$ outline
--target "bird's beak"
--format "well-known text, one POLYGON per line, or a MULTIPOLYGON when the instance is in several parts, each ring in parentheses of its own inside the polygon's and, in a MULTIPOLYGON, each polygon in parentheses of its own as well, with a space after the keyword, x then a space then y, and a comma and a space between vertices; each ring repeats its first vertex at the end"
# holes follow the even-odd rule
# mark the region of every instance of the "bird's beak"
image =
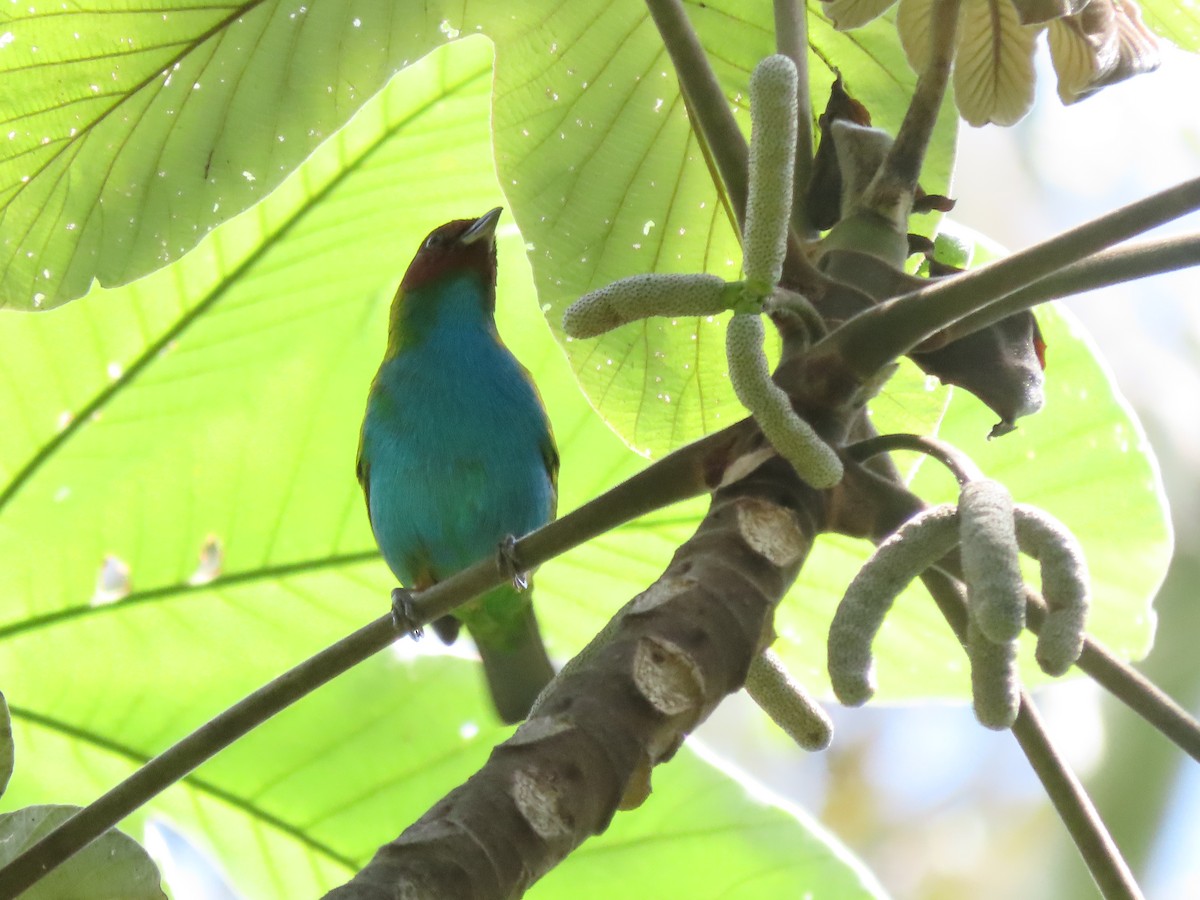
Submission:
POLYGON ((498 221, 502 211, 501 206, 491 210, 480 217, 459 237, 459 243, 463 245, 469 245, 481 240, 491 241, 494 237, 498 221))

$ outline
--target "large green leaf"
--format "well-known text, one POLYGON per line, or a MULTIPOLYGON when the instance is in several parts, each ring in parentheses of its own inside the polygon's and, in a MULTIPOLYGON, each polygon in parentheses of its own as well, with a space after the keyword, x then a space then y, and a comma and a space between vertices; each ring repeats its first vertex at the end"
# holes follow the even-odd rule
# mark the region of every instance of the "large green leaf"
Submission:
POLYGON ((610 832, 578 849, 565 864, 552 872, 530 895, 538 900, 561 895, 582 900, 605 900, 614 896, 711 898, 723 900, 754 900, 785 897, 850 898, 886 896, 881 886, 822 827, 801 810, 781 808, 777 799, 755 787, 748 777, 749 790, 730 780, 716 783, 687 751, 682 757, 655 771, 654 792, 637 814, 620 817, 610 832), (726 853, 696 840, 712 828, 722 835, 730 853, 713 866, 709 851, 726 853), (800 840, 795 833, 796 819, 812 831, 800 840), (613 892, 611 872, 620 872, 624 887, 613 892))
MULTIPOLYGON (((53 307, 82 295, 92 283, 121 285, 185 254, 214 226, 259 200, 398 70, 445 40, 482 30, 497 43, 494 125, 498 174, 529 247, 542 304, 556 330, 564 307, 581 293, 620 276, 646 271, 711 271, 736 278, 741 254, 694 138, 661 40, 640 0, 523 3, 517 13, 491 3, 262 0, 197 8, 174 0, 157 0, 125 11, 99 6, 45 14, 31 6, 11 15, 0 51, 0 99, 10 139, 0 143, 0 307, 53 307)), ((723 364, 721 325, 688 319, 631 326, 596 342, 567 347, 585 390, 613 427, 637 448, 659 452, 720 427, 739 415, 723 364)), ((815 16, 812 25, 815 103, 823 104, 833 60, 882 125, 894 130, 914 81, 887 21, 845 36, 815 16)), ((772 49, 770 5, 727 2, 688 7, 724 87, 746 121, 744 92, 749 70, 772 49)), ((927 186, 942 190, 948 181, 954 118, 945 117, 927 172, 927 186)))
MULTIPOLYGON (((741 252, 688 119, 667 54, 642 2, 612 0, 593 17, 580 17, 572 4, 563 4, 535 28, 522 25, 518 33, 498 32, 496 147, 500 176, 530 250, 538 292, 557 333, 562 310, 581 294, 623 276, 644 272, 711 272, 733 280, 740 276, 741 252)), ((681 318, 638 322, 586 343, 566 341, 568 354, 585 391, 612 427, 642 453, 659 453, 741 418, 725 369, 723 320, 681 318)), ((887 20, 850 35, 836 33, 826 20, 813 16, 811 20, 813 105, 823 108, 831 80, 830 60, 840 68, 852 92, 871 109, 877 124, 895 131, 915 80, 887 20)), ((750 70, 774 49, 770 3, 689 3, 688 12, 744 128, 748 129, 745 92, 750 70)), ((943 190, 948 181, 954 129, 953 116, 944 116, 927 169, 927 187, 943 190)))
MULTIPOLYGON (((142 280, 40 315, 6 314, 0 321, 0 419, 11 424, 0 439, 0 571, 0 680, 14 704, 20 765, 5 804, 89 800, 142 761, 288 666, 386 610, 392 578, 374 550, 352 466, 366 387, 382 352, 389 298, 408 258, 430 225, 502 201, 488 163, 491 47, 477 38, 455 44, 409 68, 260 205, 214 230, 189 256, 142 280), (132 592, 116 601, 125 572, 132 592)), ((476 664, 445 657, 428 641, 370 661, 246 738, 143 811, 132 824, 161 816, 213 854, 247 896, 307 896, 344 880, 371 852, 477 767, 503 732, 492 725, 476 664)), ((658 818, 654 839, 637 832, 637 813, 623 818, 608 840, 634 847, 670 838, 679 859, 719 859, 733 871, 768 871, 797 889, 828 879, 847 885, 863 880, 808 824, 740 796, 715 769, 685 759, 684 789, 720 799, 725 817, 706 829, 658 818), (771 844, 757 847, 740 830, 751 822, 771 844)), ((562 503, 568 509, 634 471, 641 463, 592 412, 540 315, 520 242, 510 225, 500 238, 500 328, 541 383, 563 452, 562 503)), ((572 653, 637 585, 646 585, 696 517, 669 511, 595 542, 587 551, 539 571, 537 594, 553 650, 572 653)), ((667 783, 645 809, 685 802, 667 783)), ((625 875, 612 868, 596 889, 619 894, 625 875)), ((571 893, 571 876, 544 894, 571 893)), ((669 891, 672 866, 659 874, 669 891)))
POLYGON ((439 4, 396 3, 389 0, 229 0, 199 6, 186 0, 156 0, 130 5, 87 1, 59 9, 23 4, 0 13, 0 102, 7 137, 0 150, 0 307, 52 307, 81 296, 96 278, 104 285, 120 285, 164 265, 194 247, 213 226, 260 200, 401 68, 443 41, 439 4))
MULTIPOLYGON (((492 90, 489 46, 475 37, 410 66, 260 204, 219 226, 184 257, 148 277, 39 316, 3 315, 0 327, 0 680, 13 704, 21 763, 11 797, 85 801, 149 755, 277 672, 384 610, 392 579, 375 553, 351 468, 366 385, 382 351, 387 303, 410 254, 430 226, 504 202, 491 171, 488 102, 492 90), (121 580, 126 570, 133 593, 114 604, 121 580), (66 770, 81 778, 65 798, 66 770)), ((574 257, 543 252, 620 193, 620 209, 674 210, 657 178, 627 196, 622 185, 661 149, 637 137, 647 121, 667 121, 681 151, 688 143, 660 47, 640 70, 623 53, 649 53, 651 33, 637 2, 616 0, 601 13, 626 15, 624 30, 597 21, 578 42, 555 46, 544 24, 565 11, 550 3, 522 4, 518 22, 490 3, 478 15, 497 40, 495 136, 500 179, 526 232, 501 234, 501 332, 538 378, 564 457, 561 509, 571 509, 641 465, 585 403, 538 307, 555 317, 572 292, 553 282, 580 276, 574 257), (587 113, 610 115, 621 139, 597 145, 556 135, 547 120, 588 131, 562 113, 602 88, 621 100, 587 113), (605 161, 565 192, 557 180, 579 152, 605 161), (638 85, 657 77, 663 109, 637 107, 638 85), (541 208, 566 196, 573 215, 540 222, 541 208), (524 129, 551 137, 535 155, 518 150, 524 129), (532 242, 538 299, 521 242, 532 242), (583 88, 583 61, 604 75, 583 88)), ((376 660, 277 732, 265 731, 201 771, 159 809, 218 850, 260 841, 262 854, 236 864, 238 879, 267 895, 289 895, 291 877, 333 884, 406 819, 408 807, 350 846, 308 831, 348 797, 380 794, 411 767, 445 772, 419 782, 419 808, 469 770, 402 758, 403 732, 367 740, 361 758, 382 767, 363 782, 328 744, 397 720, 419 732, 431 702, 449 718, 432 758, 454 756, 459 725, 485 719, 476 675, 457 660, 420 660, 397 675, 392 660, 376 660), (300 771, 327 787, 286 791, 287 778, 300 771), (263 770, 259 754, 279 754, 279 770, 263 770), (368 697, 361 716, 345 690, 368 697), (258 805, 276 784, 280 799, 258 805)), ((537 599, 553 653, 561 657, 578 650, 619 604, 655 578, 704 508, 699 502, 633 523, 538 571, 537 599)), ((780 617, 790 663, 819 685, 826 614, 853 567, 823 545, 780 617)), ((850 87, 892 125, 906 84, 875 62, 898 50, 870 31, 829 38, 845 70, 861 61, 850 87)), ((762 26, 711 4, 690 7, 707 41, 729 38, 718 72, 733 92, 767 35, 762 26)), ((194 237, 162 248, 160 231, 139 235, 172 258, 182 246, 259 196, 242 192, 237 161, 227 169, 219 209, 179 201, 155 227, 194 237)), ((659 449, 739 415, 733 407, 693 403, 679 418, 622 411, 631 394, 604 407, 647 431, 659 449)), ((1070 404, 1055 425, 1107 446, 1114 425, 1138 432, 1108 398, 1106 382, 1088 376, 1093 405, 1070 404)), ((93 199, 107 172, 152 161, 129 131, 119 157, 84 142, 63 177, 93 199)), ((467 30, 463 13, 424 5, 391 45, 417 48, 467 30)), ((16 266, 12 278, 75 277, 86 288, 101 263, 66 226, 44 232, 49 246, 79 260, 40 276, 16 266)), ((909 655, 885 649, 884 691, 921 697, 947 688, 909 655)), ((7 193, 3 240, 55 213, 59 194, 7 193)), ((68 131, 38 91, 7 88, 20 63, 1 79, 5 108, 68 131)), ((1149 566, 1115 595, 1107 620, 1138 616, 1155 573, 1149 566)), ((289 28, 291 6, 279 5, 260 29, 264 71, 289 65, 273 28, 289 28)), ((60 45, 39 72, 49 81, 118 59, 105 45, 64 64, 60 45)), ((635 270, 644 253, 614 231, 594 246, 618 275, 635 270)), ((713 247, 736 248, 711 202, 696 225, 663 215, 654 222, 712 236, 713 247)), ((122 282, 143 271, 101 218, 98 247, 111 237, 122 282)), ((1077 449, 1052 442, 1035 447, 1048 471, 1074 464, 1077 449)), ((976 441, 987 430, 966 396, 952 419, 976 441)), ((894 626, 912 647, 938 626, 918 616, 894 626)), ((271 87, 253 109, 286 102, 292 87, 263 78, 271 87)), ((1117 496, 1143 491, 1134 453, 1117 496)), ((1018 498, 1055 506, 1024 486, 1020 454, 1012 483, 1018 498)), ((147 205, 156 187, 129 174, 137 201, 147 205)), ((678 346, 645 334, 645 359, 678 346)), ((338 75, 334 94, 354 82, 357 104, 374 89, 338 75)), ((133 51, 126 61, 152 74, 160 63, 133 51)), ((237 42, 236 20, 211 39, 237 42)), ((725 845, 697 849, 707 859, 724 859, 725 845)), ((638 212, 629 227, 641 235, 651 214, 638 212)), ((1152 525, 1145 558, 1161 558, 1152 525)), ((571 0, 569 22, 592 20, 571 0)), ((1129 535, 1091 531, 1110 546, 1129 535)), ((18 43, 0 30, 0 57, 18 43)), ((328 129, 354 109, 336 105, 328 129)), ((674 176, 694 172, 680 152, 674 176)), ((1069 368, 1053 355, 1052 382, 1069 368)), ((265 170, 287 174, 283 156, 265 170)), ((234 89, 229 104, 252 103, 234 89)), ((321 53, 339 47, 334 30, 321 53)), ((213 140, 202 123, 192 137, 213 140)))

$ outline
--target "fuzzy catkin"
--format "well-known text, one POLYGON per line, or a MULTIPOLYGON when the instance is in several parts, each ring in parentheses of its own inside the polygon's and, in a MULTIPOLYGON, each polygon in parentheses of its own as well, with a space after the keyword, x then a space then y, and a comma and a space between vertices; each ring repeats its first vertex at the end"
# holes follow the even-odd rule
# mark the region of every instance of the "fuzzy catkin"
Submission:
POLYGON ((1005 486, 993 480, 980 479, 968 483, 962 489, 959 501, 962 568, 968 591, 968 603, 981 631, 993 642, 999 644, 1016 638, 1024 628, 1025 618, 1024 582, 1020 570, 1012 498, 1005 486))
POLYGON ((1017 538, 1022 551, 1040 562, 1041 570, 1042 592, 1048 611, 1037 639, 1036 659, 1040 667, 1048 674, 1056 676, 1064 674, 1078 659, 1083 649, 1087 616, 1090 604, 1088 570, 1082 547, 1064 524, 1044 511, 1027 505, 1020 504, 1014 507, 1017 538))
POLYGON ((986 727, 997 730, 1003 730, 1011 727, 1019 711, 1020 686, 1016 663, 1017 653, 1017 640, 995 643, 980 630, 973 616, 969 618, 967 647, 971 668, 973 705, 977 720, 986 727))
POLYGON ((717 276, 709 274, 660 274, 652 273, 627 277, 590 292, 576 300, 564 313, 562 323, 564 332, 572 338, 590 338, 636 320, 653 316, 707 316, 724 312, 737 298, 736 288, 717 276))
POLYGON ((921 511, 879 545, 848 586, 831 623, 828 641, 828 671, 835 694, 844 705, 855 706, 865 703, 874 693, 872 643, 896 597, 909 583, 941 558, 956 545, 958 534, 958 512, 953 504, 944 504, 921 511))
POLYGON ((752 661, 745 685, 746 690, 758 706, 803 750, 819 751, 828 747, 832 740, 832 721, 823 708, 790 675, 777 655, 769 649, 764 651, 752 661))
POLYGON ((841 480, 843 472, 842 463, 834 450, 819 437, 813 428, 796 414, 786 393, 772 381, 763 347, 765 335, 761 317, 758 313, 744 313, 733 316, 728 325, 726 343, 730 378, 738 398, 751 413, 773 447, 790 462, 802 479, 816 488, 830 488, 841 480))
POLYGON ((765 296, 781 279, 793 198, 794 167, 797 135, 797 75, 794 63, 787 57, 779 54, 763 58, 751 75, 749 87, 752 128, 749 161, 749 180, 743 244, 744 268, 747 284, 765 296))

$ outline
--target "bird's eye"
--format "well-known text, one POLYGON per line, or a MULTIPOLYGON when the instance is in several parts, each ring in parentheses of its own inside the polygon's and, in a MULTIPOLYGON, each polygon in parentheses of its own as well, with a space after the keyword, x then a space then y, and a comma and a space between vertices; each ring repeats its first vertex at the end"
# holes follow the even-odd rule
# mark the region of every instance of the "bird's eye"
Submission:
POLYGON ((443 246, 445 242, 444 237, 438 232, 434 232, 427 238, 424 245, 424 249, 434 249, 443 246))

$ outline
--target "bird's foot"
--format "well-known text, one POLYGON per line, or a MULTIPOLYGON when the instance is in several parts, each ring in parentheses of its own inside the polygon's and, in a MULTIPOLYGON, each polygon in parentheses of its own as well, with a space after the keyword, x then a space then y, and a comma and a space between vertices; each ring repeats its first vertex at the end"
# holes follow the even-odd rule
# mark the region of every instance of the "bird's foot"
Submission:
POLYGON ((497 555, 497 569, 506 577, 510 579, 514 588, 519 592, 527 590, 529 586, 528 572, 523 571, 517 554, 515 536, 510 534, 501 540, 498 546, 497 555))
POLYGON ((423 629, 417 620, 416 612, 413 603, 413 593, 405 588, 396 587, 391 594, 391 609, 394 626, 398 632, 410 636, 415 640, 421 638, 423 634, 423 629))

